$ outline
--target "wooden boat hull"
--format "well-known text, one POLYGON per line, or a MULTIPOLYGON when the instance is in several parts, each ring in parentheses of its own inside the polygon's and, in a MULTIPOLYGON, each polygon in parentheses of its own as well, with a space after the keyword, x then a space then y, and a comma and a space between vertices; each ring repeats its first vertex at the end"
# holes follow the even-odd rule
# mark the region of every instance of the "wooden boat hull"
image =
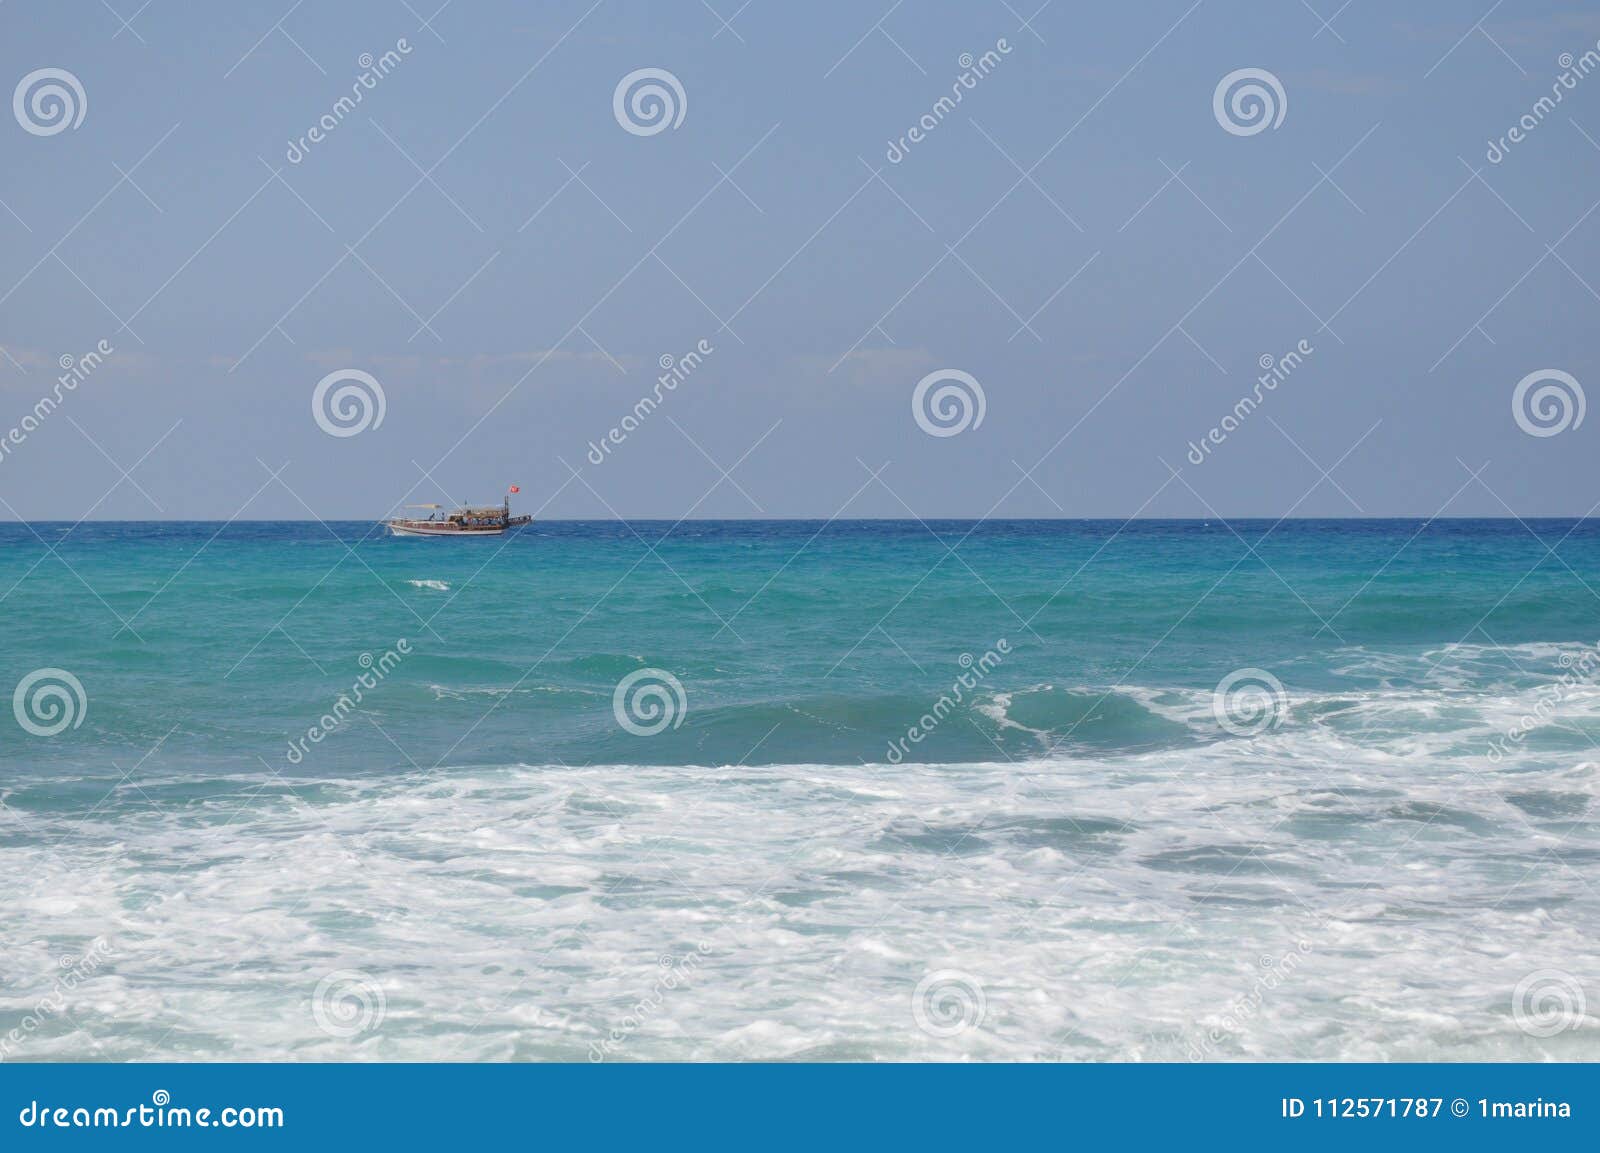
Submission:
POLYGON ((464 525, 452 520, 433 521, 398 518, 384 522, 394 536, 439 537, 471 537, 503 535, 507 528, 520 528, 532 522, 531 515, 516 516, 497 523, 464 525))
POLYGON ((443 524, 438 525, 422 524, 404 524, 391 521, 387 525, 394 536, 425 537, 448 537, 493 536, 502 535, 505 530, 503 526, 462 528, 443 524))

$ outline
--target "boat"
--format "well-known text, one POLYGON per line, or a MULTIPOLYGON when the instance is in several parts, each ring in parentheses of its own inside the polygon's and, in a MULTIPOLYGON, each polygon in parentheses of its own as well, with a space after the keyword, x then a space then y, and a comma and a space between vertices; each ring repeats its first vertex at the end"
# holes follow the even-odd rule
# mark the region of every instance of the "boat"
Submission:
POLYGON ((518 528, 532 522, 531 515, 512 516, 509 507, 509 495, 521 490, 512 485, 500 506, 462 506, 448 513, 442 512, 444 506, 437 504, 407 505, 408 510, 431 510, 427 516, 405 516, 388 519, 385 523, 393 535, 433 537, 500 536, 509 528, 518 528))

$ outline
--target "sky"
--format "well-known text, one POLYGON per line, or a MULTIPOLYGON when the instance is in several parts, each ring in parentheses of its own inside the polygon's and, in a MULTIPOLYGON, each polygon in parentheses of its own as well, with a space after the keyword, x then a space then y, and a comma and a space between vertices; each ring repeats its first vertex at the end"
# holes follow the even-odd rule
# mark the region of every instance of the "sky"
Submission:
POLYGON ((1023 0, 855 3, 387 0, 335 3, 0 2, 0 78, 15 97, 0 133, 0 515, 12 519, 376 519, 407 503, 492 501, 516 483, 516 509, 542 517, 1581 516, 1600 502, 1600 416, 1580 421, 1583 388, 1599 388, 1600 76, 1582 73, 1600 34, 1600 4, 1181 0, 1104 6, 1023 0), (67 388, 59 364, 111 349, 67 388))

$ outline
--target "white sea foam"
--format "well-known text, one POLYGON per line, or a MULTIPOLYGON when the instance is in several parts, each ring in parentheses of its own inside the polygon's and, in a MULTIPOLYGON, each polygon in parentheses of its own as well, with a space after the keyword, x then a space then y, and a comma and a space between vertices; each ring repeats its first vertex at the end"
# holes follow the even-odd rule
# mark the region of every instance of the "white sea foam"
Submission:
POLYGON ((514 695, 550 694, 559 695, 574 695, 594 697, 610 695, 597 690, 576 686, 541 684, 500 687, 492 686, 451 686, 431 682, 427 687, 436 700, 466 700, 479 697, 503 698, 514 695))
MULTIPOLYGON (((1600 1021, 1538 1037, 1516 1027, 1512 991, 1528 972, 1558 968, 1586 982, 1590 1014, 1599 1002, 1599 754, 1515 748, 1507 763, 1490 766, 1475 741, 1524 705, 1532 685, 1505 696, 1447 692, 1300 694, 1286 726, 1251 739, 1211 739, 1175 750, 967 765, 506 768, 282 785, 244 777, 197 801, 192 780, 140 781, 155 804, 115 802, 91 814, 17 811, 23 829, 0 847, 11 890, 0 914, 11 979, 0 995, 0 1027, 16 1027, 56 982, 60 958, 104 937, 112 956, 8 1056, 176 1059, 784 1059, 1600 1059, 1600 1021), (381 1026, 351 1038, 325 1034, 311 1010, 319 980, 336 969, 362 973, 385 1000, 381 1026), (982 988, 983 1020, 949 1037, 919 1029, 911 998, 921 979, 941 970, 966 975, 982 988), (162 803, 167 790, 188 790, 185 804, 162 803)), ((1564 702, 1563 724, 1600 732, 1600 700, 1564 702)), ((1202 701, 1176 703, 1162 706, 1198 725, 1202 701)))
POLYGON ((1280 726, 1247 739, 1220 732, 1203 689, 1038 685, 994 696, 986 721, 1001 727, 1024 708, 1040 749, 1032 760, 963 765, 509 766, 338 780, 139 778, 96 807, 31 808, 29 781, 8 782, 0 867, 11 881, 0 915, 8 979, 0 988, 0 1055, 8 1059, 1152 1059, 1600 1059, 1600 827, 1600 683, 1557 681, 1579 646, 1459 647, 1407 654, 1347 649, 1331 685, 1309 686, 1285 669, 1292 703, 1280 726), (1100 716, 1102 696, 1131 724, 1141 708, 1188 737, 1145 752, 1090 752, 1034 727, 1033 712, 1100 716), (1589 1015, 1546 1037, 1518 1028, 1512 997, 1526 975, 1553 968, 1584 984, 1589 1015), (324 1032, 313 1009, 319 983, 332 972, 358 973, 385 1008, 377 1028, 345 1037, 324 1032), (919 1026, 912 995, 929 974, 955 974, 981 992, 981 1020, 948 1036, 919 1026), (66 959, 100 939, 108 955, 53 1008, 66 959), (1486 742, 1533 714, 1540 723, 1491 764, 1486 742))
MULTIPOLYGON (((992 720, 998 729, 1008 728, 1031 734, 1042 739, 1050 736, 1047 730, 1032 728, 1012 720, 1009 713, 1017 693, 1011 692, 997 692, 988 700, 980 700, 973 705, 975 709, 992 720)), ((1041 684, 1022 691, 1027 692, 1051 690, 1054 686, 1041 684)))
POLYGON ((405 582, 415 588, 437 591, 449 591, 451 587, 448 582, 434 579, 412 579, 405 582))

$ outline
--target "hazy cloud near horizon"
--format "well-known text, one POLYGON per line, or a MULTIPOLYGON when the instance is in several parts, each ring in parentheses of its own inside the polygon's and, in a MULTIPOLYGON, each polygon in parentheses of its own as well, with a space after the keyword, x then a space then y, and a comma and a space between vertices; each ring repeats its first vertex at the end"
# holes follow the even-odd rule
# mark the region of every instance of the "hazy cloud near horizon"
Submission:
POLYGON ((361 3, 121 4, 0 4, 0 75, 14 102, 0 124, 0 511, 23 519, 282 518, 373 519, 408 501, 483 500, 519 483, 521 509, 549 517, 1114 516, 1587 515, 1600 500, 1600 418, 1583 416, 1600 383, 1600 4, 1536 3, 1482 11, 1451 4, 1165 2, 1084 9, 1063 3, 692 4, 580 0, 542 5, 361 3))

